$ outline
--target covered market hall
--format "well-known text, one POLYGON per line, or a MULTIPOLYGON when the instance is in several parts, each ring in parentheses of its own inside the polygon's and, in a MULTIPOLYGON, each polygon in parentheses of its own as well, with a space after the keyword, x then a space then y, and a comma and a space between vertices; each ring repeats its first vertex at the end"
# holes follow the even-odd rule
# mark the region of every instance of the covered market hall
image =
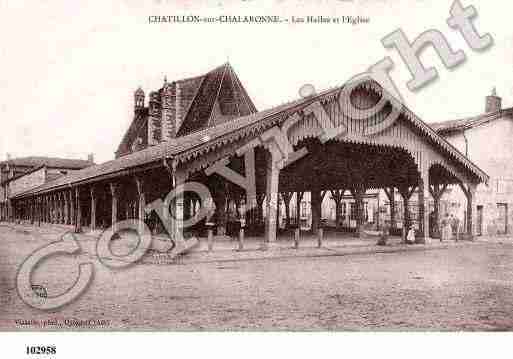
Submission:
MULTIPOLYGON (((43 222, 73 225, 76 232, 108 228, 121 220, 135 218, 144 221, 153 233, 166 232, 166 219, 147 209, 149 204, 159 199, 164 200, 170 191, 185 183, 198 183, 208 188, 208 199, 193 190, 184 191, 170 202, 172 218, 177 217, 171 238, 179 232, 185 236, 205 236, 209 227, 219 236, 231 232, 228 212, 234 208, 247 232, 259 236, 264 244, 271 244, 277 240, 277 221, 278 203, 284 203, 287 228, 292 228, 291 213, 299 215, 299 203, 305 193, 310 192, 312 221, 310 230, 315 234, 322 228, 321 205, 324 196, 329 192, 337 208, 336 215, 340 214, 339 205, 343 195, 348 192, 355 199, 357 236, 364 230, 363 197, 368 189, 383 190, 390 199, 390 232, 396 229, 394 197, 397 192, 402 197, 405 221, 410 215, 409 202, 414 191, 418 195, 416 241, 423 244, 430 235, 427 201, 430 197, 434 200, 436 221, 438 217, 437 204, 447 185, 459 185, 467 199, 465 230, 467 237, 473 237, 475 225, 473 198, 477 185, 488 180, 488 175, 441 137, 404 105, 390 97, 375 111, 362 118, 360 112, 377 106, 385 92, 377 82, 370 80, 360 83, 349 91, 343 86, 312 94, 258 113, 232 73, 232 95, 236 93, 235 114, 209 126, 194 126, 200 113, 190 119, 184 115, 179 127, 190 126, 187 133, 153 143, 146 139, 140 149, 135 147, 111 161, 74 172, 12 198, 14 220, 39 225, 43 222), (198 217, 201 208, 212 208, 212 215, 201 218, 192 226, 179 225, 185 220, 198 217), (291 198, 295 198, 295 209, 290 206, 291 198), (244 101, 247 106, 244 112, 241 105, 244 101)), ((230 111, 221 103, 220 108, 209 113, 209 118, 215 117, 214 111, 230 111)), ((194 113, 197 93, 188 108, 194 113)), ((206 104, 204 98, 197 106, 206 104)))

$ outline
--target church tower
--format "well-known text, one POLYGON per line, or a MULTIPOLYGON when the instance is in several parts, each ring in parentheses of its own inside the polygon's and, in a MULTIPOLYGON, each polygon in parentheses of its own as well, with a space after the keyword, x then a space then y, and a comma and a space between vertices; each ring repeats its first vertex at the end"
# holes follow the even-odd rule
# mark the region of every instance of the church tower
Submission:
POLYGON ((139 110, 144 108, 145 94, 141 87, 140 87, 135 91, 134 96, 134 112, 136 112, 139 110))

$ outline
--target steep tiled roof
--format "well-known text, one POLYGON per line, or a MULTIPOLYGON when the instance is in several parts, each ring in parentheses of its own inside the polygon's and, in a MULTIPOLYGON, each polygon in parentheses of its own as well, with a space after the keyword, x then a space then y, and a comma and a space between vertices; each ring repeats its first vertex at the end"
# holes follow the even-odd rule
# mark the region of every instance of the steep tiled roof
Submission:
POLYGON ((94 164, 86 160, 70 159, 45 157, 31 156, 29 157, 25 157, 12 159, 0 162, 0 166, 7 165, 7 164, 15 166, 32 167, 38 167, 45 166, 53 168, 80 169, 93 165, 94 164))
POLYGON ((207 127, 212 127, 235 118, 248 115, 257 112, 256 108, 229 63, 227 63, 206 74, 195 96, 177 133, 177 137, 183 136, 207 127))
MULTIPOLYGON (((175 158, 181 161, 186 161, 195 154, 201 153, 218 146, 220 142, 226 142, 272 126, 286 115, 298 110, 311 103, 335 94, 340 91, 340 87, 322 92, 317 95, 292 101, 267 110, 241 117, 225 122, 213 127, 203 129, 186 136, 181 137, 169 142, 165 142, 102 164, 80 170, 60 178, 28 192, 22 195, 45 192, 60 188, 65 188, 71 185, 92 181, 106 175, 113 176, 120 174, 127 170, 160 161, 165 158, 175 158)), ((443 150, 449 153, 467 168, 476 176, 485 181, 489 180, 488 176, 480 169, 444 139, 438 135, 433 129, 422 121, 413 112, 403 105, 404 116, 427 137, 443 150)))
POLYGON ((469 117, 461 119, 438 122, 429 124, 437 133, 442 134, 446 134, 452 132, 459 131, 479 126, 493 121, 501 118, 505 116, 509 116, 513 115, 513 108, 509 108, 498 111, 489 113, 482 114, 477 116, 469 117))

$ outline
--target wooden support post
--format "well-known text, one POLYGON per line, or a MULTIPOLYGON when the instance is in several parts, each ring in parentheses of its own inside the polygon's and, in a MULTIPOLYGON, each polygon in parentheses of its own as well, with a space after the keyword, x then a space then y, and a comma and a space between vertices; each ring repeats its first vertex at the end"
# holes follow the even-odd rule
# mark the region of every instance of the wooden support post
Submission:
POLYGON ((144 227, 146 201, 144 189, 144 183, 142 178, 140 177, 135 177, 135 180, 137 189, 138 201, 137 205, 138 209, 138 216, 137 216, 140 222, 140 227, 139 229, 141 233, 143 233, 144 227))
POLYGON ((301 223, 300 219, 301 217, 301 202, 305 192, 299 191, 296 194, 296 217, 297 227, 300 231, 301 223))
POLYGON ((91 211, 90 228, 91 232, 96 230, 96 214, 97 200, 94 185, 92 185, 90 189, 91 205, 91 211))
POLYGON ((41 226, 42 212, 42 208, 41 197, 36 197, 37 209, 37 218, 38 226, 41 226))
POLYGON ((69 199, 67 192, 63 192, 64 206, 64 223, 65 225, 69 225, 70 224, 69 215, 70 217, 69 199))
POLYGON ((336 213, 335 214, 335 226, 337 229, 340 225, 341 205, 343 195, 345 192, 345 190, 331 190, 331 196, 335 204, 336 213))
POLYGON ((441 184, 436 183, 429 186, 429 190, 434 202, 434 214, 432 219, 433 223, 430 225, 432 228, 430 235, 434 238, 440 238, 441 234, 440 229, 440 200, 448 185, 446 184, 441 185, 441 184))
POLYGON ((61 224, 65 224, 65 206, 64 197, 63 193, 59 193, 60 214, 60 222, 61 224))
POLYGON ((386 186, 384 189, 385 194, 386 194, 390 204, 390 229, 395 229, 396 227, 396 217, 395 196, 395 188, 392 186, 388 188, 386 186))
MULTIPOLYGON (((267 157, 266 186, 266 211, 265 232, 265 236, 263 245, 263 249, 267 249, 270 244, 276 242, 277 237, 276 233, 277 231, 276 214, 277 214, 279 178, 280 170, 278 166, 278 161, 274 159, 275 154, 267 157)), ((275 151, 279 151, 277 148, 275 151)))
POLYGON ((475 228, 473 225, 473 203, 475 195, 477 184, 470 183, 465 186, 463 183, 459 183, 459 185, 466 197, 467 201, 467 208, 466 212, 467 220, 467 228, 466 228, 468 239, 473 240, 475 236, 475 228))
POLYGON ((241 219, 240 223, 241 223, 239 231, 238 242, 238 250, 241 251, 243 250, 244 246, 244 244, 245 230, 243 221, 241 219))
POLYGON ((299 248, 300 234, 300 230, 299 226, 295 229, 294 234, 294 248, 297 249, 299 248))
POLYGON ((77 186, 75 189, 75 204, 76 210, 75 208, 76 213, 75 226, 75 233, 81 233, 82 231, 82 214, 80 198, 80 188, 77 186))
POLYGON ((57 222, 58 224, 62 224, 63 222, 63 208, 60 193, 57 193, 56 197, 57 209, 57 222))
MULTIPOLYGON (((228 196, 227 189, 227 184, 223 181, 216 189, 214 198, 216 206, 216 215, 217 235, 226 235, 227 215, 228 196)), ((177 198, 178 201, 178 195, 177 198)))
POLYGON ((365 219, 364 216, 364 208, 363 197, 366 193, 366 189, 363 183, 354 185, 350 190, 353 197, 355 201, 356 213, 357 211, 356 218, 356 224, 357 226, 356 233, 359 238, 363 238, 363 228, 365 219))
POLYGON ((475 226, 473 226, 473 212, 474 208, 473 203, 475 195, 476 189, 476 185, 472 184, 470 184, 468 189, 467 202, 467 231, 470 240, 473 240, 476 234, 475 230, 475 226))
POLYGON ((257 221, 255 221, 259 224, 262 224, 264 220, 263 215, 263 206, 265 198, 265 193, 257 193, 256 199, 257 203, 257 212, 256 210, 257 221))
POLYGON ((429 178, 428 171, 422 171, 419 177, 418 184, 418 213, 419 229, 420 233, 416 238, 415 242, 419 244, 424 244, 428 241, 429 235, 429 210, 428 203, 427 199, 429 195, 428 189, 429 183, 429 178))
POLYGON ((405 184, 401 184, 403 185, 398 186, 398 190, 403 200, 404 212, 403 218, 402 235, 403 242, 405 243, 408 229, 407 227, 411 225, 410 215, 409 208, 409 201, 416 188, 415 186, 410 187, 405 184))
POLYGON ((285 191, 287 192, 282 192, 281 195, 284 202, 285 211, 286 221, 286 226, 285 224, 286 229, 290 228, 290 204, 293 194, 293 192, 285 191))
POLYGON ((323 236, 324 234, 323 229, 321 226, 318 230, 318 238, 317 247, 320 248, 322 247, 323 241, 323 236))
POLYGON ((75 225, 76 223, 76 212, 75 197, 72 189, 69 190, 70 209, 70 223, 71 225, 75 225))
POLYGON ((314 234, 315 235, 320 227, 321 215, 321 205, 322 201, 321 196, 321 191, 317 189, 313 189, 311 192, 311 206, 312 222, 311 226, 312 234, 314 234))
POLYGON ((31 225, 33 225, 35 220, 35 215, 36 211, 35 206, 35 198, 33 198, 29 200, 30 202, 30 211, 29 218, 31 225))
POLYGON ((118 185, 112 182, 111 182, 109 186, 111 194, 111 227, 114 234, 117 230, 116 226, 118 219, 118 185))

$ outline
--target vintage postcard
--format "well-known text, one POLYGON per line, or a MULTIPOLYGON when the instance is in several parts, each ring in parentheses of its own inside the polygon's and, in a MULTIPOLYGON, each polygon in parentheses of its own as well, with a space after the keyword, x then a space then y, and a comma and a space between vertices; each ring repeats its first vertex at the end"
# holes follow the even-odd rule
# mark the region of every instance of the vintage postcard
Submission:
POLYGON ((506 2, 471 0, 197 0, 125 0, 76 2, 54 1, 37 2, 2 0, 0 4, 1 33, 0 238, 0 332, 0 341, 34 335, 15 348, 19 357, 67 357, 57 340, 35 340, 50 332, 197 332, 285 332, 299 336, 313 332, 452 332, 511 331, 513 327, 513 34, 510 24, 513 7, 506 2))

